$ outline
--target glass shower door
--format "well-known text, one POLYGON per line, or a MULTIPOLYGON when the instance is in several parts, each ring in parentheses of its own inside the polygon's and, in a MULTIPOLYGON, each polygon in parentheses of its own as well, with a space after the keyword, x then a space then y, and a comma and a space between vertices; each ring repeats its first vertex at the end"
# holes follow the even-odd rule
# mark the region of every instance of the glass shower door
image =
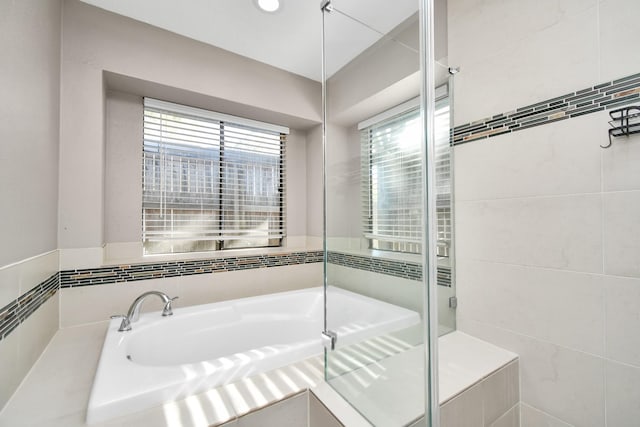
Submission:
POLYGON ((428 406, 430 386, 425 382, 428 349, 424 344, 427 333, 423 319, 427 301, 422 261, 423 230, 422 219, 425 192, 423 126, 421 86, 418 0, 358 2, 339 0, 324 3, 323 16, 325 121, 324 128, 325 212, 325 308, 325 377, 328 383, 375 426, 403 426, 415 423, 431 410, 428 406))

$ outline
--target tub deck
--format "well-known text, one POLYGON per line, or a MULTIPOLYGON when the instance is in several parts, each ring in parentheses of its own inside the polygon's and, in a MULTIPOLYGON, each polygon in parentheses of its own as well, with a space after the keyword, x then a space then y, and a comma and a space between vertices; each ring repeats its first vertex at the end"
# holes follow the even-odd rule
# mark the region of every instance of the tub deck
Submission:
MULTIPOLYGON (((107 326, 107 322, 59 330, 43 354, 0 415, 0 424, 15 427, 42 425, 53 427, 85 427, 86 409, 90 392, 107 326)), ((148 427, 171 426, 193 427, 204 424, 219 425, 245 414, 322 383, 322 361, 318 357, 186 398, 177 402, 156 407, 96 425, 101 427, 130 426, 148 427)), ((449 363, 440 365, 440 399, 442 403, 503 366, 506 360, 513 360, 516 355, 459 332, 454 332, 440 339, 440 359, 447 358, 449 363), (468 351, 458 351, 468 345, 475 345, 472 361, 468 351)), ((380 384, 380 389, 388 388, 390 395, 402 395, 388 385, 380 384)), ((415 407, 410 411, 419 415, 421 408, 415 407)), ((393 402, 385 402, 385 407, 392 408, 393 402)), ((392 362, 395 357, 390 357, 387 362, 392 362)), ((418 365, 409 369, 421 369, 418 365)), ((332 403, 325 403, 332 409, 332 403)))

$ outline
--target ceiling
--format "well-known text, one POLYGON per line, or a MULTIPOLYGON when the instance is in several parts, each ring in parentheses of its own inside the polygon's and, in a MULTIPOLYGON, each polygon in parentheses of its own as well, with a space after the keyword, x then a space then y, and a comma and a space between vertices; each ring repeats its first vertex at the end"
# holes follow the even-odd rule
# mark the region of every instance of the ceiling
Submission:
MULTIPOLYGON (((254 0, 81 0, 87 3, 170 31, 318 81, 322 78, 321 63, 322 15, 320 11, 320 0, 281 0, 281 9, 274 13, 267 13, 258 9, 254 0)), ((404 21, 417 11, 418 0, 375 1, 369 0, 333 0, 333 4, 336 10, 327 16, 325 25, 327 37, 327 74, 330 76, 379 39, 382 33, 386 33, 404 21), (367 24, 368 28, 345 15, 352 16, 367 24)))

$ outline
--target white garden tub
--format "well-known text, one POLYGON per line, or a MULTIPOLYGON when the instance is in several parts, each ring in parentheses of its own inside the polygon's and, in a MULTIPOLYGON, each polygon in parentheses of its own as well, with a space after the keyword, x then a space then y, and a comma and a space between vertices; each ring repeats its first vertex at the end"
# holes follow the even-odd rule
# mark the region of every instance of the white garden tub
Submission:
MULTIPOLYGON (((95 378, 87 412, 87 423, 91 424, 168 402, 249 376, 291 364, 322 353, 321 334, 324 313, 322 288, 313 288, 176 309, 172 317, 162 317, 159 312, 142 314, 139 321, 132 324, 132 332, 118 332, 121 319, 112 320, 109 326, 95 378)), ((337 347, 416 324, 421 320, 416 312, 330 286, 328 315, 332 328, 338 335, 337 347)))

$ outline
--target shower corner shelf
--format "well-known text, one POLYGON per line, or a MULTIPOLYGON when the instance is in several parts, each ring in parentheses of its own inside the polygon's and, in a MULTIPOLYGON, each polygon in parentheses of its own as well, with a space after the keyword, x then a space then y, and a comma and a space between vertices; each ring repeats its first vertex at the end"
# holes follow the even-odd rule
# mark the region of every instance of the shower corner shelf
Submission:
POLYGON ((609 140, 609 144, 605 146, 600 146, 603 148, 609 148, 612 144, 612 137, 628 136, 632 134, 640 133, 640 106, 629 106, 613 110, 609 114, 612 120, 608 122, 612 128, 608 130, 609 140))

